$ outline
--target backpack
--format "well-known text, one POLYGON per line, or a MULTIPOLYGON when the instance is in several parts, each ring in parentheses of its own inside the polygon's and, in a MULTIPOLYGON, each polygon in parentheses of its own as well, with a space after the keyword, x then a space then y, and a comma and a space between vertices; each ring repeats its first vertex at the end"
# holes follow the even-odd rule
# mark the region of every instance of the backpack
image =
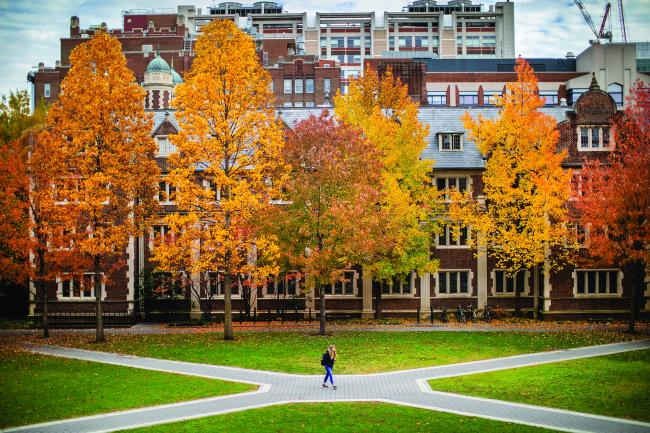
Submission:
POLYGON ((321 360, 321 365, 324 366, 326 365, 325 358, 327 354, 327 352, 323 354, 321 360))

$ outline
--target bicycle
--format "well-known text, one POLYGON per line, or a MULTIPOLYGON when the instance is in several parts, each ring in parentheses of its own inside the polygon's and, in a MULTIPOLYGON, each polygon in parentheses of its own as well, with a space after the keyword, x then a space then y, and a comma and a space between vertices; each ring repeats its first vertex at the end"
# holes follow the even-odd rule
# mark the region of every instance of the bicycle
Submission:
POLYGON ((467 321, 466 316, 465 318, 464 310, 463 310, 461 305, 458 305, 456 316, 457 316, 457 322, 460 323, 466 323, 467 321))
POLYGON ((478 318, 477 316, 477 312, 472 303, 468 307, 468 313, 469 317, 472 322, 472 323, 476 323, 478 318))
POLYGON ((493 317, 493 313, 491 308, 486 304, 485 303, 485 307, 481 319, 487 322, 489 322, 491 321, 493 317))

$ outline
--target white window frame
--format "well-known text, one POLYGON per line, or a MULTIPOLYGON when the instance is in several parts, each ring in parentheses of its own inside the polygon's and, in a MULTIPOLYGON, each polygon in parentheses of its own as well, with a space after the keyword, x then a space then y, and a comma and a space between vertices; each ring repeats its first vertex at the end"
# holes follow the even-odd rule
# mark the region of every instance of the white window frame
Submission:
POLYGON ((157 156, 162 157, 167 157, 171 154, 177 151, 176 146, 172 144, 170 140, 168 135, 160 135, 156 136, 156 140, 158 148, 157 156), (163 144, 167 148, 166 151, 167 152, 163 151, 163 144))
MULTIPOLYGON (((57 288, 57 299, 60 300, 80 301, 95 300, 94 276, 94 272, 83 272, 80 282, 82 288, 83 286, 84 280, 83 276, 90 275, 91 287, 91 292, 90 296, 81 296, 82 291, 80 289, 80 297, 73 296, 74 292, 72 287, 70 291, 71 296, 63 296, 63 281, 71 281, 71 279, 67 277, 60 276, 56 278, 57 288)), ((103 271, 100 274, 102 280, 101 283, 101 299, 106 299, 105 276, 103 271)), ((71 274, 63 274, 69 276, 71 274)))
POLYGON ((154 242, 154 241, 156 237, 156 233, 157 231, 161 233, 161 236, 165 236, 172 233, 170 228, 169 225, 162 223, 158 224, 154 224, 151 226, 151 230, 149 232, 149 248, 151 251, 155 247, 154 242), (157 227, 160 227, 160 229, 156 230, 157 227))
POLYGON ((305 275, 303 274, 296 270, 293 271, 290 271, 284 274, 284 278, 282 279, 275 277, 271 280, 267 279, 265 283, 262 284, 262 297, 270 299, 274 299, 280 295, 280 297, 285 296, 296 296, 300 295, 299 283, 305 284, 305 275), (289 274, 295 274, 300 273, 301 277, 296 279, 296 290, 294 294, 289 294, 288 291, 283 295, 278 293, 279 291, 280 283, 283 281, 288 282, 288 278, 287 278, 289 274), (269 285, 273 285, 273 292, 271 293, 268 289, 269 285))
POLYGON ((294 93, 298 94, 302 94, 304 89, 304 83, 302 78, 298 79, 294 79, 294 93))
POLYGON ((175 203, 171 198, 171 190, 172 186, 171 185, 165 178, 161 178, 161 180, 159 180, 159 187, 160 187, 160 183, 164 183, 165 185, 164 192, 164 196, 167 200, 161 201, 160 198, 160 188, 156 197, 156 198, 160 204, 170 205, 175 203))
POLYGON ((331 79, 329 78, 323 78, 323 90, 324 94, 330 93, 331 95, 331 79))
POLYGON ((314 92, 314 79, 312 78, 309 78, 305 79, 305 93, 309 94, 313 94, 314 92))
POLYGON ((581 152, 612 151, 614 147, 612 128, 608 125, 581 125, 577 127, 577 150, 581 152), (581 135, 583 130, 588 130, 588 140, 587 147, 582 147, 582 139, 581 135), (607 129, 609 132, 609 142, 606 148, 604 145, 604 134, 603 129, 607 129), (598 146, 594 147, 593 138, 593 130, 598 129, 598 146))
MULTIPOLYGON (((202 294, 201 299, 213 299, 211 300, 220 299, 224 299, 225 295, 223 286, 225 279, 218 285, 221 286, 221 294, 217 293, 217 294, 209 298, 210 284, 210 274, 220 274, 224 275, 222 271, 208 271, 204 273, 205 289, 204 293, 202 294)), ((242 288, 241 280, 237 277, 238 287, 238 293, 231 293, 231 298, 241 299, 243 286, 242 288)))
POLYGON ((464 147, 464 133, 456 132, 442 132, 438 134, 438 139, 439 151, 444 152, 459 152, 463 151, 464 147), (449 140, 450 148, 448 149, 443 149, 443 136, 448 136, 449 140), (459 148, 457 149, 454 148, 454 137, 459 137, 459 148))
POLYGON ((49 83, 44 83, 44 91, 43 93, 45 98, 50 98, 51 96, 51 84, 49 83))
MULTIPOLYGON (((572 274, 573 282, 573 295, 577 298, 620 298, 623 294, 623 282, 624 274, 621 269, 612 268, 608 268, 586 269, 578 268, 573 270, 572 274), (618 289, 616 293, 598 293, 600 280, 596 274, 596 293, 587 293, 588 289, 588 279, 585 274, 585 293, 578 293, 578 285, 577 272, 598 272, 600 271, 617 272, 617 281, 618 289)), ((609 289, 609 278, 607 278, 607 289, 609 289)))
POLYGON ((443 228, 443 233, 437 234, 436 237, 436 249, 469 249, 469 245, 467 244, 471 231, 469 227, 464 228, 467 230, 466 243, 461 245, 461 240, 460 235, 457 239, 453 239, 453 231, 450 222, 446 222, 443 228), (443 245, 440 244, 440 237, 444 235, 447 242, 448 240, 447 244, 443 245))
POLYGON ((335 293, 335 287, 337 283, 333 283, 329 285, 331 293, 326 292, 325 295, 328 298, 349 298, 358 296, 359 286, 358 282, 360 281, 359 274, 356 270, 352 269, 345 269, 344 274, 349 272, 353 272, 352 281, 344 281, 340 283, 343 284, 342 293, 335 293), (345 289, 348 284, 352 284, 352 293, 345 293, 345 289))
MULTIPOLYGON (((496 272, 503 272, 503 286, 505 290, 506 286, 508 277, 505 269, 493 269, 491 273, 492 285, 491 292, 491 296, 498 297, 515 297, 517 289, 517 280, 515 275, 513 282, 513 292, 509 292, 505 291, 501 292, 497 292, 496 288, 497 284, 496 272)), ((524 274, 524 285, 523 290, 520 290, 520 296, 528 296, 530 293, 530 270, 521 270, 524 274)))
POLYGON ((291 79, 287 79, 285 78, 283 82, 283 93, 286 94, 292 94, 293 92, 293 80, 291 79))
MULTIPOLYGON (((445 179, 445 191, 449 190, 449 179, 456 179, 456 185, 455 190, 459 191, 458 187, 460 179, 466 179, 466 187, 465 192, 469 192, 471 195, 472 189, 472 180, 471 176, 453 175, 436 175, 434 179, 434 186, 438 187, 438 179, 445 179)), ((447 202, 451 201, 448 193, 445 193, 445 201, 447 202)))
POLYGON ((415 293, 416 289, 415 283, 417 276, 416 272, 412 271, 408 277, 408 283, 410 292, 404 292, 404 286, 400 280, 400 284, 399 289, 395 290, 395 285, 387 285, 387 283, 383 283, 388 287, 389 292, 387 293, 382 292, 381 297, 384 298, 410 298, 415 297, 415 293))
MULTIPOLYGON (((472 283, 473 277, 473 273, 471 269, 440 269, 434 274, 435 286, 435 293, 436 297, 443 298, 471 298, 473 290, 472 283), (451 272, 468 272, 468 293, 440 293, 440 273, 449 273, 451 272)), ((460 274, 457 276, 458 280, 458 287, 460 290, 460 274)))

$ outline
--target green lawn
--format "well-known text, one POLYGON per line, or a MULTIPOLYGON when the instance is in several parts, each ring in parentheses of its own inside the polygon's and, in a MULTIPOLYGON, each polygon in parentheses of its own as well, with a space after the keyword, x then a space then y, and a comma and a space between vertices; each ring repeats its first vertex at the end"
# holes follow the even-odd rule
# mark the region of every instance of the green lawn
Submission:
POLYGON ((0 427, 14 426, 152 405, 169 403, 253 390, 251 385, 130 368, 97 363, 17 352, 19 353, 0 353, 0 427))
POLYGON ((436 390, 531 404, 645 421, 650 421, 650 350, 643 350, 612 355, 523 368, 435 380, 429 382, 432 388, 436 390))
POLYGON ((405 369, 499 357, 535 352, 606 343, 631 338, 624 333, 577 333, 449 332, 359 332, 343 331, 324 337, 305 332, 271 332, 239 333, 235 341, 224 342, 220 333, 148 335, 112 335, 108 342, 100 344, 90 342, 88 335, 73 341, 66 337, 61 343, 89 349, 131 354, 143 356, 294 373, 321 373, 320 358, 329 343, 336 344, 338 353, 336 373, 367 373, 405 369))
POLYGON ((415 433, 424 432, 447 433, 546 433, 552 431, 544 429, 471 417, 465 417, 422 409, 381 403, 324 403, 319 404, 295 404, 275 406, 175 423, 139 429, 129 431, 133 433, 166 433, 172 431, 176 433, 216 433, 220 432, 255 433, 263 432, 268 433, 346 433, 350 432, 389 433, 415 433))

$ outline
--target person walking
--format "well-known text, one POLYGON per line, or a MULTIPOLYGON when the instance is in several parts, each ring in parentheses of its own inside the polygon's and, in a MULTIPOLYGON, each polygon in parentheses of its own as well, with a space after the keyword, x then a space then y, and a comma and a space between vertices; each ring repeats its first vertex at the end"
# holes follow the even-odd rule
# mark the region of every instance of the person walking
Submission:
POLYGON ((325 366, 326 373, 322 387, 324 388, 328 388, 327 381, 329 377, 329 379, 333 390, 336 390, 337 388, 334 384, 333 376, 332 371, 336 358, 336 349, 335 345, 330 345, 327 351, 322 355, 321 365, 325 366))

